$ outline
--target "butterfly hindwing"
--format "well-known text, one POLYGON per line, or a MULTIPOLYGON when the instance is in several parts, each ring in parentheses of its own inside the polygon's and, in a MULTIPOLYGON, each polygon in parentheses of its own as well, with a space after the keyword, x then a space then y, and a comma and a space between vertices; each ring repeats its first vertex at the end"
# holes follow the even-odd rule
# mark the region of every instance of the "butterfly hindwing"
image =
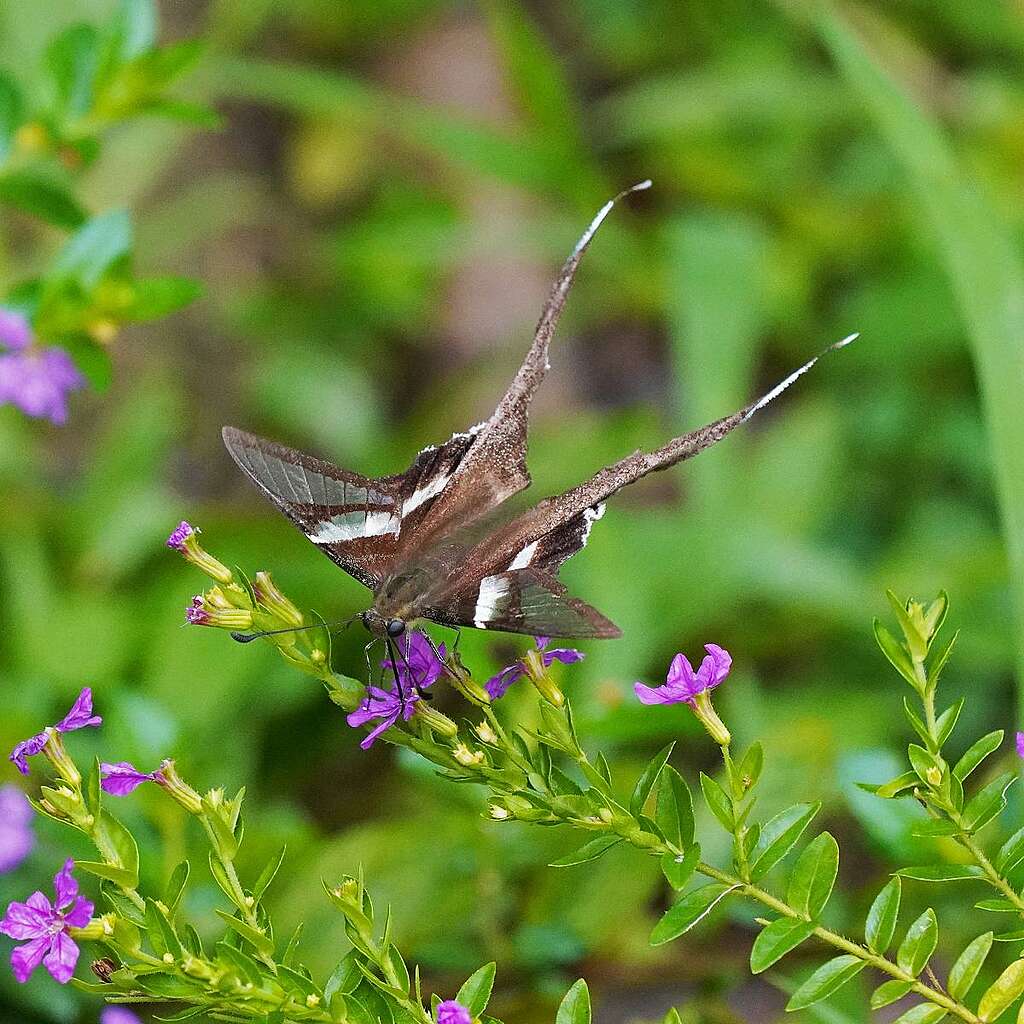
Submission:
POLYGON ((612 638, 622 635, 618 627, 590 605, 569 595, 567 589, 551 574, 538 569, 527 568, 494 573, 450 596, 444 603, 425 611, 426 616, 443 624, 542 636, 612 638))

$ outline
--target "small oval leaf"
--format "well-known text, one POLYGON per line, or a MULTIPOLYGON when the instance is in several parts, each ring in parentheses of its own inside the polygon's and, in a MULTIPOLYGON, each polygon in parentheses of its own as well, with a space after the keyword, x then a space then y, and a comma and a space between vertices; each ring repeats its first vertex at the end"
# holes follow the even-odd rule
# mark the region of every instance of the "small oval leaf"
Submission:
POLYGON ((583 979, 578 979, 569 990, 559 1006, 556 1017, 556 1024, 591 1024, 591 1004, 589 990, 586 983, 583 979))
POLYGON ((901 893, 901 883, 898 876, 891 879, 874 900, 869 911, 865 927, 865 935, 868 947, 875 953, 884 954, 892 942, 896 927, 899 910, 901 893))
POLYGON ((821 807, 820 803, 812 804, 796 804, 779 813, 761 826, 760 835, 750 855, 750 873, 753 880, 759 880, 786 855, 799 839, 803 832, 821 807))
POLYGON ((486 1008, 490 998, 496 973, 496 962, 491 962, 484 965, 474 972, 461 987, 456 997, 456 1001, 468 1010, 472 1018, 478 1018, 486 1008))
POLYGON ((973 984, 991 949, 994 934, 990 931, 977 937, 965 948, 951 968, 948 976, 947 987, 950 995, 957 1000, 963 1000, 973 984))
POLYGON ((982 1021, 989 1022, 999 1017, 1024 991, 1024 959, 1019 959, 1008 966, 991 986, 985 992, 979 1001, 978 1015, 982 1021))
POLYGON ((906 996, 912 988, 912 983, 901 981, 897 979, 892 979, 881 984, 875 989, 870 998, 870 1009, 878 1009, 890 1004, 906 996))
POLYGON ((714 882, 687 893, 663 915, 652 931, 650 938, 651 945, 660 945, 675 939, 686 932, 710 913, 713 908, 726 896, 740 886, 714 882))
POLYGON ((938 927, 934 911, 929 907, 923 914, 911 924, 897 952, 897 962, 901 969, 916 977, 924 968, 935 949, 938 937, 938 927))
POLYGON ((764 928, 756 938, 751 951, 750 962, 751 972, 755 974, 761 973, 803 942, 814 932, 815 923, 797 918, 783 917, 773 921, 764 928))
POLYGON ((786 1006, 787 1012, 805 1008, 827 997, 858 974, 866 966, 866 962, 853 955, 845 954, 831 959, 816 970, 793 994, 786 1006))
POLYGON ((839 850, 837 842, 829 832, 823 832, 811 842, 801 854, 796 863, 789 883, 788 894, 788 903, 802 915, 815 920, 820 915, 830 896, 837 876, 839 863, 839 850))

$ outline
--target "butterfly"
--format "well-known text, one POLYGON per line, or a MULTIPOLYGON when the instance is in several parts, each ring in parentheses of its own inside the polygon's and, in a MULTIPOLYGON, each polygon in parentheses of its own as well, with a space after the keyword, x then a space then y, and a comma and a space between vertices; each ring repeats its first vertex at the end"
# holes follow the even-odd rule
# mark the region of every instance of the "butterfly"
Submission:
POLYGON ((569 594, 557 576, 564 562, 583 548, 609 497, 640 478, 697 455, 756 414, 830 351, 848 345, 857 335, 842 339, 796 370, 763 396, 738 411, 674 439, 652 452, 636 452, 604 468, 581 484, 495 523, 495 512, 531 482, 526 464, 529 403, 548 370, 549 345, 580 262, 604 218, 623 197, 651 186, 647 180, 623 191, 602 207, 565 261, 543 308, 530 350, 490 418, 440 444, 424 448, 404 473, 371 479, 307 454, 229 426, 222 431, 227 450, 246 475, 322 552, 373 593, 372 605, 359 616, 372 635, 390 639, 401 636, 411 622, 425 618, 441 625, 556 637, 614 638, 622 635, 618 627, 594 607, 569 594))

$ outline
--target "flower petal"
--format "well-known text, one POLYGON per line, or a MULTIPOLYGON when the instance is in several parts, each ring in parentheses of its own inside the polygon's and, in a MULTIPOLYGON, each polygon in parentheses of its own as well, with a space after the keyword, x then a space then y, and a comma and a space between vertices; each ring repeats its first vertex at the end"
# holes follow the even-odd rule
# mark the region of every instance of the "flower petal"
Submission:
POLYGON ((705 649, 708 655, 703 659, 700 672, 707 672, 707 679, 706 688, 712 688, 718 685, 728 676, 732 663, 732 657, 726 650, 715 644, 705 644, 705 649))
POLYGON ((454 1000, 446 1000, 438 1003, 436 1014, 437 1024, 471 1024, 471 1015, 468 1009, 454 1000))
POLYGON ((38 892, 33 894, 27 903, 13 902, 8 906, 6 913, 0 924, 0 932, 18 941, 36 938, 46 933, 55 916, 54 910, 43 893, 38 892))
POLYGON ((566 664, 576 663, 584 659, 584 653, 574 649, 560 648, 546 650, 542 655, 542 661, 545 666, 549 666, 556 661, 566 664))
POLYGON ((79 895, 75 900, 72 906, 64 915, 65 922, 69 927, 84 928, 91 920, 95 909, 93 902, 79 895))
POLYGON ((72 977, 79 958, 79 947, 66 932, 61 932, 54 936, 49 952, 43 958, 44 965, 55 980, 62 984, 66 984, 72 977))
POLYGON ((102 778, 101 785, 103 791, 116 796, 124 796, 130 794, 139 786, 148 781, 156 781, 156 772, 147 773, 141 772, 128 762, 110 763, 103 762, 100 766, 102 778))
POLYGON ((130 1010, 123 1006, 111 1004, 104 1007, 100 1014, 100 1024, 142 1024, 140 1018, 130 1010))
POLYGON ((48 733, 44 731, 17 744, 9 756, 9 760, 14 763, 19 772, 24 775, 29 775, 27 757, 36 755, 45 747, 48 740, 48 733))
POLYGON ((54 887, 56 896, 55 905, 60 911, 70 905, 78 894, 79 890, 78 882, 73 876, 74 860, 69 858, 54 877, 54 887))
POLYGON ((525 675, 525 668, 521 662, 517 662, 499 671, 497 675, 493 676, 483 685, 493 701, 502 697, 513 684, 525 675))
POLYGON ((677 690, 687 698, 691 698, 703 688, 700 684, 689 660, 682 653, 678 653, 671 662, 666 678, 666 684, 673 689, 677 690))
POLYGON ((360 743, 360 747, 364 750, 368 750, 379 736, 394 725, 397 720, 400 712, 397 709, 394 713, 386 718, 367 735, 360 743))
POLYGON ((92 715, 93 705, 91 688, 84 687, 72 707, 64 718, 54 727, 60 732, 69 732, 89 726, 99 726, 102 722, 102 717, 92 715))
POLYGON ((667 685, 655 688, 650 687, 640 682, 635 682, 634 687, 635 696, 645 705, 678 703, 688 698, 675 692, 667 685))
POLYGON ((1019 757, 1024 758, 1024 732, 1016 732, 1016 749, 1019 757))
POLYGON ((10 962, 15 979, 20 983, 25 983, 34 971, 43 961, 51 945, 51 939, 47 936, 14 948, 11 953, 10 962))

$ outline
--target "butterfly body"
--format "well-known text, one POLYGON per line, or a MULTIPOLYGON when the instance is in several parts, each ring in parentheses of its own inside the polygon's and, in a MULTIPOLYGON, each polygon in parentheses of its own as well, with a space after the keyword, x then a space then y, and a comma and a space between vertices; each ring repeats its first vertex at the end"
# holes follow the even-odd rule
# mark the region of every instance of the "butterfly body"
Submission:
MULTIPOLYGON (((494 525, 507 500, 530 485, 526 456, 528 408, 533 395, 547 371, 550 340, 579 263, 601 221, 621 196, 650 185, 645 181, 604 206, 564 264, 541 315, 532 344, 516 376, 490 418, 440 445, 424 448, 404 473, 372 479, 229 426, 223 429, 224 442, 233 459, 266 496, 339 566, 373 592, 373 602, 360 618, 374 636, 395 638, 419 618, 443 624, 553 637, 618 637, 621 630, 594 608, 569 594, 557 577, 562 563, 585 546, 593 524, 603 516, 605 500, 635 480, 700 453, 765 406, 817 361, 815 357, 758 400, 735 413, 672 440, 651 452, 638 451, 599 471, 588 480, 494 525)), ((854 335, 830 347, 847 345, 854 335)))

